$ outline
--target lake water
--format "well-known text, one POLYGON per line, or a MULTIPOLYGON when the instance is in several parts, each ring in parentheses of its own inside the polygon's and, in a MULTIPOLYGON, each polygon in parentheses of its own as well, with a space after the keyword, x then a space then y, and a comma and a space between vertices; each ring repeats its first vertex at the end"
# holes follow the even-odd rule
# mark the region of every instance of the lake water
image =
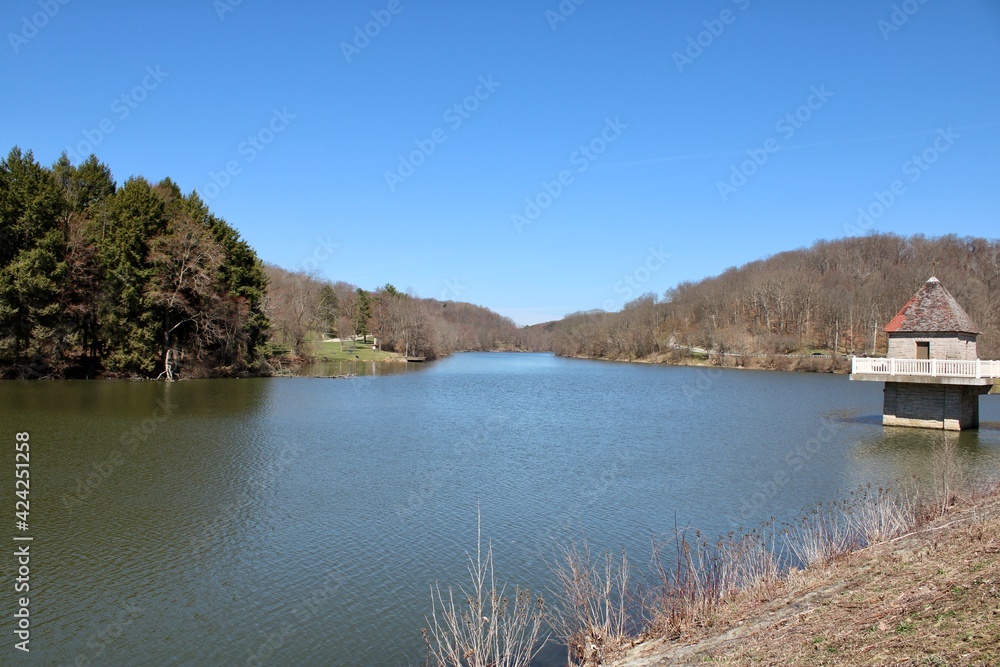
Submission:
MULTIPOLYGON (((791 519, 816 502, 841 498, 860 484, 930 474, 932 450, 942 433, 880 426, 881 383, 851 383, 846 376, 720 370, 569 360, 543 354, 470 354, 348 379, 288 378, 175 382, 0 382, 0 430, 5 440, 0 497, 8 511, 7 543, 14 534, 13 433, 31 433, 31 653, 23 656, 13 648, 15 558, 0 556, 2 578, 0 664, 55 665, 418 665, 425 657, 421 636, 432 584, 465 584, 465 551, 475 549, 477 508, 481 511, 483 536, 493 542, 498 578, 545 591, 555 542, 584 535, 596 549, 625 547, 641 566, 648 555, 649 536, 681 524, 715 535, 768 518, 791 519)), ((981 474, 1000 470, 1000 397, 981 398, 983 429, 958 435, 962 460, 981 474)))

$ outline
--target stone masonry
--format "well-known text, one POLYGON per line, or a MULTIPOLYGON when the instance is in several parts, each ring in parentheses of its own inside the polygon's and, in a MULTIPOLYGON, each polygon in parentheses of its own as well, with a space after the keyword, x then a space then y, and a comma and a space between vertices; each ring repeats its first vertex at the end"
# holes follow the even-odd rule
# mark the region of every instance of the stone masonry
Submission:
POLYGON ((934 359, 965 360, 974 360, 978 358, 976 337, 974 334, 958 333, 894 333, 889 333, 888 349, 886 356, 892 358, 916 358, 916 342, 928 342, 930 351, 929 358, 934 359))
POLYGON ((979 396, 988 392, 991 387, 935 384, 921 384, 898 382, 886 382, 884 390, 883 424, 889 426, 903 426, 955 430, 979 428, 979 396))

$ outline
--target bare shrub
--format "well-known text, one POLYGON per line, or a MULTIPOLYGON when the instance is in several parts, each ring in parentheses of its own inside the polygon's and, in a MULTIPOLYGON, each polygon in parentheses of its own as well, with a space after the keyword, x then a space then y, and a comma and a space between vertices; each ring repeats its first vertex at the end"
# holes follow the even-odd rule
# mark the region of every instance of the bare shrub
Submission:
POLYGON ((788 335, 778 335, 772 334, 761 338, 758 343, 759 350, 766 353, 781 355, 790 353, 797 349, 799 345, 799 341, 797 337, 788 335))
POLYGON ((895 487, 889 486, 874 488, 870 485, 863 486, 851 494, 850 498, 842 505, 857 546, 876 544, 894 538, 911 530, 918 524, 920 512, 920 504, 916 493, 909 491, 900 483, 895 487))
POLYGON ((772 369, 780 371, 787 371, 792 370, 796 362, 792 358, 783 356, 771 356, 773 357, 767 357, 772 369))
POLYGON ((817 359, 810 357, 801 357, 796 363, 794 370, 801 372, 819 372, 819 362, 817 359))
POLYGON ((826 562, 852 551, 889 540, 911 531, 926 519, 927 513, 915 489, 901 482, 893 486, 882 486, 875 488, 870 485, 861 486, 850 494, 847 499, 819 505, 797 523, 787 527, 785 534, 788 549, 799 561, 808 566, 826 562))
POLYGON ((933 512, 937 515, 943 514, 959 500, 959 490, 966 484, 964 467, 959 458, 957 446, 957 437, 943 434, 940 445, 936 448, 932 456, 933 476, 933 512))
MULTIPOLYGON (((631 573, 624 552, 620 561, 607 554, 594 559, 586 545, 572 544, 561 551, 561 563, 553 569, 561 588, 554 594, 558 601, 548 616, 556 634, 567 644, 570 660, 587 667, 601 665, 619 648, 629 645, 638 625, 629 615, 631 598, 641 604, 645 623, 644 634, 675 640, 714 621, 716 614, 727 604, 747 594, 770 595, 794 560, 805 566, 819 565, 860 549, 897 538, 918 528, 940 512, 940 498, 956 499, 963 488, 961 471, 953 452, 937 466, 938 489, 931 504, 917 492, 915 482, 875 487, 868 485, 858 487, 844 500, 819 504, 797 522, 777 527, 773 520, 750 532, 736 531, 712 543, 695 530, 677 529, 667 538, 652 538, 651 581, 644 581, 642 590, 630 587, 631 573)), ((987 497, 1000 491, 1000 480, 962 492, 987 497)))
POLYGON ((630 620, 628 611, 630 602, 630 565, 624 549, 619 560, 608 552, 597 558, 593 557, 586 542, 581 545, 571 542, 569 546, 560 547, 556 563, 552 569, 558 583, 558 589, 553 591, 556 602, 548 609, 548 620, 557 637, 566 644, 569 659, 581 665, 599 665, 630 642, 629 635, 630 620))
POLYGON ((848 357, 836 355, 832 357, 830 372, 837 372, 846 373, 851 371, 851 359, 848 357))
POLYGON ((719 555, 720 571, 720 586, 723 598, 740 592, 763 587, 768 588, 780 579, 780 551, 774 524, 770 522, 748 533, 733 533, 718 542, 716 549, 719 555))
POLYGON ((971 487, 968 493, 970 501, 975 501, 987 498, 992 498, 1000 495, 1000 479, 987 479, 979 482, 971 487))
POLYGON ((755 589, 767 589, 780 580, 780 545, 773 523, 769 522, 754 530, 733 532, 712 544, 696 531, 690 536, 688 530, 675 530, 674 535, 665 541, 653 540, 653 570, 654 584, 642 601, 652 630, 676 639, 689 629, 709 622, 713 613, 734 596, 755 589))
POLYGON ((790 526, 786 533, 787 544, 790 550, 803 564, 810 566, 828 561, 849 551, 853 546, 841 508, 836 504, 825 504, 821 503, 797 523, 790 526))
POLYGON ((443 667, 527 667, 541 648, 544 603, 541 597, 534 597, 528 589, 514 588, 513 601, 508 598, 505 585, 498 588, 494 575, 493 551, 490 543, 484 555, 480 525, 477 529, 477 550, 475 560, 468 554, 471 583, 470 588, 459 587, 457 603, 455 592, 449 587, 445 596, 438 584, 432 588, 432 614, 427 620, 429 627, 422 631, 428 650, 428 664, 443 667))
POLYGON ((674 535, 664 542, 652 541, 655 584, 644 601, 651 625, 666 636, 672 638, 678 637, 687 629, 706 617, 710 611, 721 600, 719 560, 700 533, 695 532, 693 539, 689 539, 687 530, 675 530, 674 535), (665 560, 663 555, 672 544, 674 553, 669 562, 665 560))

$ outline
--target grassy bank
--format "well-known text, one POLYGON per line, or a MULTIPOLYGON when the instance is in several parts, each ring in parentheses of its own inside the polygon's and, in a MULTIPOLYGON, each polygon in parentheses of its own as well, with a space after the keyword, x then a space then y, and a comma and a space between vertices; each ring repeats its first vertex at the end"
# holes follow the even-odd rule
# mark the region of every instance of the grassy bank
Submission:
POLYGON ((348 341, 325 341, 315 340, 309 342, 299 356, 294 355, 288 347, 273 346, 270 355, 271 359, 285 365, 297 365, 327 362, 350 361, 373 362, 405 362, 404 356, 397 353, 374 349, 372 344, 358 341, 353 345, 348 341))
POLYGON ((769 584, 737 594, 677 638, 649 638, 606 664, 626 667, 693 664, 736 665, 1000 665, 1000 498, 994 488, 990 493, 960 503, 943 514, 899 537, 813 565, 769 584))
POLYGON ((350 361, 400 362, 405 360, 403 355, 396 353, 373 349, 373 345, 357 342, 352 350, 349 342, 329 341, 318 341, 310 344, 311 359, 317 362, 350 361))

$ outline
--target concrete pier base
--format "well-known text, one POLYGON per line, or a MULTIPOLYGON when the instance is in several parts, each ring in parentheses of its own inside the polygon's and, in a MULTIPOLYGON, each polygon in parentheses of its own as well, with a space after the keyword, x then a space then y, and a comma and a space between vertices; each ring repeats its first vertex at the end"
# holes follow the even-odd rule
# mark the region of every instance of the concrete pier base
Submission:
POLYGON ((979 396, 990 391, 991 386, 894 382, 886 381, 884 390, 883 425, 916 427, 956 431, 979 428, 979 396))

